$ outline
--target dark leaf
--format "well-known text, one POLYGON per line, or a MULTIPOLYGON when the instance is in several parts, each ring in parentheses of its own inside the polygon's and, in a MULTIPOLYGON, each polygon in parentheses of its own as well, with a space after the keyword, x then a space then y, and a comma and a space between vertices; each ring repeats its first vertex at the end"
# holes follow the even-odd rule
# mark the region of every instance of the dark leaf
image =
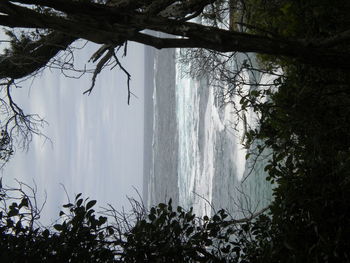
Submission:
POLYGON ((53 227, 58 231, 62 231, 63 229, 63 228, 61 224, 55 224, 53 227))
POLYGON ((80 193, 76 195, 75 200, 76 200, 83 194, 81 193, 80 193))
POLYGON ((83 201, 83 199, 79 199, 76 203, 76 204, 78 207, 81 206, 81 205, 83 201))
POLYGON ((44 238, 48 238, 50 233, 48 229, 45 229, 42 233, 42 235, 44 238))
POLYGON ((95 205, 97 201, 96 200, 92 200, 88 202, 86 206, 86 210, 88 210, 95 205))

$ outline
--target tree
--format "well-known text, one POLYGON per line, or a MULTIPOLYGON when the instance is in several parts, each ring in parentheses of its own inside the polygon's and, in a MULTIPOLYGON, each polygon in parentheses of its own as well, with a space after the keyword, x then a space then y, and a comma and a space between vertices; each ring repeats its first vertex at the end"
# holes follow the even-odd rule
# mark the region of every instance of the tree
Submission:
MULTIPOLYGON (((10 45, 0 57, 0 79, 5 80, 0 84, 5 95, 0 104, 7 114, 2 121, 1 128, 10 140, 8 146, 13 148, 13 138, 17 138, 18 142, 25 148, 31 140, 33 134, 40 134, 39 126, 44 123, 38 116, 25 114, 11 97, 11 88, 23 78, 33 76, 46 67, 57 67, 63 70, 73 70, 71 59, 66 53, 74 54, 74 42, 82 39, 102 45, 90 58, 96 65, 93 73, 91 87, 84 92, 91 93, 98 75, 105 66, 118 67, 130 78, 129 74, 118 59, 118 52, 123 51, 124 56, 127 51, 127 41, 133 41, 159 48, 196 48, 210 50, 216 55, 231 52, 253 52, 294 58, 304 63, 324 67, 349 68, 349 51, 343 48, 349 41, 349 32, 347 28, 328 34, 309 36, 300 34, 289 36, 282 31, 275 31, 255 23, 250 17, 256 16, 251 7, 257 5, 260 1, 236 0, 192 0, 186 1, 164 0, 116 0, 112 1, 96 0, 59 0, 55 1, 45 0, 6 0, 0 2, 0 25, 17 31, 7 31, 10 38, 10 45), (145 29, 171 34, 171 37, 159 37, 146 33, 145 29)), ((268 11, 285 3, 285 1, 277 1, 267 6, 268 11)), ((13 151, 2 151, 7 161, 13 151)), ((128 81, 128 103, 131 94, 128 81)))
MULTIPOLYGON (((272 152, 269 163, 265 168, 268 174, 268 180, 275 183, 274 200, 270 207, 272 221, 270 225, 269 242, 274 245, 258 246, 264 248, 258 253, 256 262, 348 262, 350 245, 348 240, 349 230, 343 226, 349 225, 347 214, 349 207, 347 201, 350 193, 349 180, 349 112, 350 108, 349 93, 350 82, 348 70, 337 68, 324 68, 313 65, 308 65, 286 58, 266 56, 260 56, 260 60, 265 67, 277 65, 283 69, 283 74, 273 81, 277 90, 268 89, 269 99, 258 106, 260 126, 247 132, 247 138, 249 142, 259 141, 260 149, 269 148, 272 152)), ((290 37, 301 37, 316 38, 322 35, 326 37, 339 32, 345 32, 350 24, 350 20, 345 14, 350 6, 346 1, 337 3, 333 10, 331 1, 285 1, 274 1, 268 9, 265 1, 250 1, 255 5, 251 8, 255 15, 251 30, 258 30, 262 28, 270 32, 290 37)), ((349 50, 348 42, 339 43, 339 48, 349 50)))
MULTIPOLYGON (((158 48, 189 48, 183 60, 191 61, 194 70, 214 72, 212 79, 226 81, 234 88, 224 95, 241 94, 240 109, 253 109, 259 118, 259 126, 245 129, 246 146, 256 145, 258 155, 267 147, 272 152, 266 168, 270 182, 275 183, 274 199, 267 212, 248 220, 238 221, 227 219, 225 212, 220 212, 211 218, 197 219, 191 212, 172 209, 171 204, 161 204, 146 213, 136 213, 135 224, 131 225, 124 213, 115 228, 104 227, 105 219, 96 219, 88 202, 77 196, 75 204, 67 204, 68 212, 73 213, 56 226, 57 233, 28 231, 46 237, 47 245, 57 236, 66 243, 77 233, 81 235, 77 246, 94 253, 103 240, 103 252, 107 245, 118 246, 120 259, 130 262, 155 258, 162 260, 182 259, 209 262, 224 262, 228 260, 239 262, 349 262, 350 256, 348 202, 350 197, 349 160, 350 149, 349 50, 350 1, 340 0, 335 3, 327 0, 281 0, 265 1, 259 0, 201 1, 197 0, 181 1, 168 0, 110 1, 107 5, 103 1, 33 0, 0 1, 0 24, 12 28, 27 28, 23 33, 9 32, 12 46, 1 56, 0 77, 7 96, 0 102, 11 111, 8 119, 14 126, 2 126, 1 151, 11 154, 11 139, 16 129, 22 127, 31 134, 36 131, 28 118, 11 98, 11 87, 23 78, 36 74, 39 70, 53 65, 64 68, 68 63, 59 55, 74 51, 73 43, 81 38, 102 45, 91 57, 96 64, 88 94, 92 91, 96 77, 105 66, 117 66, 128 74, 118 60, 118 52, 126 53, 126 40, 134 41, 158 48), (263 88, 249 89, 249 93, 241 93, 235 88, 241 84, 240 73, 252 68, 252 62, 243 60, 232 72, 232 53, 237 52, 257 52, 258 70, 275 74, 273 82, 263 88), (147 34, 146 29, 173 35, 163 38, 147 34), (109 238, 116 238, 117 243, 109 244, 109 238), (153 242, 161 247, 161 251, 154 249, 153 242), (91 231, 80 231, 92 226, 91 231)), ((23 218, 18 213, 19 203, 7 209, 10 213, 3 218, 5 240, 14 240, 15 247, 22 229, 12 217, 23 218)), ((109 212, 117 219, 119 214, 111 208, 109 212)))
MULTIPOLYGON (((228 15, 229 7, 224 5, 219 1, 210 0, 204 1, 195 0, 182 2, 165 0, 149 1, 115 1, 112 7, 101 2, 60 0, 54 2, 46 0, 17 0, 15 1, 2 1, 0 7, 0 25, 12 28, 20 28, 41 29, 39 33, 35 35, 36 39, 30 39, 27 34, 22 41, 22 53, 4 54, 0 78, 12 78, 17 79, 28 75, 43 67, 59 52, 66 49, 77 39, 84 39, 100 44, 106 45, 93 56, 93 60, 103 65, 110 59, 114 57, 114 49, 124 44, 127 40, 134 41, 159 48, 169 48, 173 47, 186 48, 205 48, 222 52, 253 52, 293 57, 300 59, 304 62, 314 64, 327 66, 348 67, 347 59, 349 55, 336 49, 337 45, 348 41, 349 33, 346 31, 331 38, 317 39, 289 39, 282 36, 268 36, 261 34, 246 33, 232 30, 224 25, 209 25, 218 21, 216 15, 228 15), (208 25, 187 21, 205 13, 221 3, 221 14, 215 14, 211 19, 207 14, 208 25), (143 31, 147 29, 172 34, 173 38, 164 38, 152 36, 143 31)), ((98 65, 97 70, 102 68, 98 65)))
POLYGON ((248 218, 237 220, 232 219, 224 210, 220 210, 210 218, 206 216, 199 218, 194 215, 191 208, 188 212, 180 207, 173 209, 171 199, 168 204, 161 203, 147 211, 143 205, 135 200, 130 200, 133 208, 132 213, 118 212, 111 206, 99 213, 94 211, 95 200, 84 199, 81 194, 76 195, 74 201, 64 205, 59 214, 59 218, 53 226, 45 227, 40 224, 39 220, 42 207, 38 206, 36 199, 36 190, 19 181, 17 188, 0 187, 0 256, 4 262, 36 262, 40 261, 59 262, 243 262, 245 257, 243 247, 252 241, 249 232, 249 224, 257 217, 268 219, 263 213, 266 209, 259 212, 248 218))

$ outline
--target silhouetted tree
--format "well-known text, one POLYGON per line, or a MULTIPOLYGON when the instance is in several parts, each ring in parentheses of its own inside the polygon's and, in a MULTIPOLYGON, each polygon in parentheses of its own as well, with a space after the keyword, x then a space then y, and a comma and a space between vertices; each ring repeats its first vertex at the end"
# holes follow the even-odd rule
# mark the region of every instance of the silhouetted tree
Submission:
POLYGON ((111 206, 99 214, 93 209, 97 201, 82 198, 81 194, 77 195, 73 202, 63 205, 63 209, 59 214, 59 218, 53 226, 45 227, 40 224, 39 220, 42 209, 37 203, 34 189, 23 183, 19 183, 19 187, 13 188, 0 187, 0 255, 3 262, 147 262, 240 262, 244 257, 243 247, 253 240, 248 225, 258 217, 268 218, 262 214, 266 209, 255 214, 248 218, 237 220, 232 219, 224 210, 220 210, 211 217, 198 218, 191 210, 187 211, 180 207, 173 209, 171 199, 167 205, 162 203, 147 211, 142 204, 134 200, 130 200, 133 208, 132 213, 118 212, 111 206))

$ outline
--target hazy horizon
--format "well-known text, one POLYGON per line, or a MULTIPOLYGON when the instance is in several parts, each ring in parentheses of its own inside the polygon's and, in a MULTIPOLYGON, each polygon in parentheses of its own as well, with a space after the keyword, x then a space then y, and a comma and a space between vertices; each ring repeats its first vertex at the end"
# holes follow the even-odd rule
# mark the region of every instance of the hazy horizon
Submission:
MULTIPOLYGON (((3 184, 15 187, 15 178, 30 185, 37 185, 39 201, 43 202, 46 190, 47 194, 47 203, 43 215, 43 221, 48 222, 57 218, 61 205, 66 202, 67 198, 61 184, 65 186, 71 198, 76 194, 82 192, 84 196, 97 200, 99 206, 104 206, 108 203, 115 205, 117 209, 128 206, 127 196, 137 196, 134 186, 141 194, 143 190, 142 182, 143 178, 144 108, 144 46, 129 42, 127 58, 119 58, 131 75, 131 90, 137 97, 132 96, 130 105, 127 105, 127 95, 126 76, 116 68, 112 70, 106 69, 98 76, 95 87, 90 96, 81 94, 91 85, 91 74, 86 75, 79 79, 65 78, 59 70, 46 70, 32 82, 28 81, 21 83, 22 88, 13 90, 12 94, 17 104, 21 106, 26 113, 38 114, 50 124, 40 130, 52 140, 52 144, 43 138, 35 137, 30 145, 27 152, 18 149, 13 157, 2 172, 3 184)), ((84 65, 96 49, 96 45, 90 44, 75 53, 76 62, 84 65)))

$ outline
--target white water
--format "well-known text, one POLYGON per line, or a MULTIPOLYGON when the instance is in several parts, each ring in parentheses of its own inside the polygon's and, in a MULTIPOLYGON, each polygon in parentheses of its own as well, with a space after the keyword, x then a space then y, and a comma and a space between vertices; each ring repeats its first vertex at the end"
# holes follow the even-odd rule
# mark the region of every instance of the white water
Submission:
MULTIPOLYGON (((155 59, 154 124, 153 147, 153 167, 149 184, 149 205, 153 205, 159 202, 166 202, 171 196, 176 203, 187 208, 192 207, 197 215, 210 214, 215 209, 226 208, 232 215, 241 216, 245 209, 256 210, 268 204, 271 199, 271 186, 265 181, 263 169, 265 161, 258 162, 255 168, 246 180, 241 180, 249 173, 252 160, 245 161, 246 151, 240 143, 242 134, 242 123, 240 132, 236 132, 232 126, 236 121, 232 104, 220 107, 215 96, 217 90, 209 86, 206 79, 195 80, 183 77, 184 65, 176 64, 174 58, 175 51, 160 51, 155 59), (167 73, 166 67, 172 69, 167 73)), ((248 114, 247 119, 250 124, 254 124, 255 114, 248 114)), ((246 78, 252 77, 256 78, 260 77, 247 74, 246 78)))

